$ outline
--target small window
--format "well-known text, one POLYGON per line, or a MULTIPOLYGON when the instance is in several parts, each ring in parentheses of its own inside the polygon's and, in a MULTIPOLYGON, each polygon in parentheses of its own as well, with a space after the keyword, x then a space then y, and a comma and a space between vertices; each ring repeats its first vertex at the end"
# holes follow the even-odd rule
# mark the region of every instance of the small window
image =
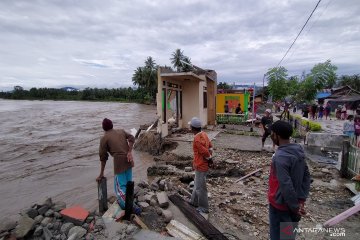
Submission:
POLYGON ((203 93, 203 108, 207 108, 207 93, 205 90, 203 93))

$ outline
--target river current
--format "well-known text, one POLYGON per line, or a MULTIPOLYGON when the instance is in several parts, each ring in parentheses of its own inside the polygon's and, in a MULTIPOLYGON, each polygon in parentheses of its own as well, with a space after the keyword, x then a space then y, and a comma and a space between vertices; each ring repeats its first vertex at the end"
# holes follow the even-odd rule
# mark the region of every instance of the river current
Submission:
MULTIPOLYGON (((128 131, 133 128, 139 128, 140 124, 150 123, 156 119, 156 108, 152 106, 130 103, 97 102, 59 101, 34 101, 4 100, 0 99, 0 198, 0 219, 6 217, 15 218, 19 211, 30 206, 35 203, 41 203, 48 197, 52 197, 54 201, 64 201, 69 206, 78 204, 90 210, 96 209, 97 203, 97 184, 95 180, 99 173, 100 165, 98 154, 99 141, 103 133, 101 125, 102 119, 106 117, 112 120, 115 128, 123 128, 128 131)), ((146 170, 153 162, 152 157, 146 153, 134 151, 135 166, 133 171, 134 181, 146 179, 146 170)), ((113 164, 111 159, 106 166, 105 175, 108 179, 108 195, 113 195, 113 164)))

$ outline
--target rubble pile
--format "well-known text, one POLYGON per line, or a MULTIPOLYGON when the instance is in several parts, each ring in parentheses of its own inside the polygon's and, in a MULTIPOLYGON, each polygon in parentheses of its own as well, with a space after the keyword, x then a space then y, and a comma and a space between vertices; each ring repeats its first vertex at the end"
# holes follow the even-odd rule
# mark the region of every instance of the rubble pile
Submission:
MULTIPOLYGON (((223 230, 223 232, 239 236, 243 238, 264 239, 268 239, 269 229, 267 189, 272 153, 266 152, 249 152, 219 148, 215 150, 216 156, 214 162, 215 167, 209 171, 207 183, 208 187, 210 208, 209 221, 223 230), (260 168, 261 170, 246 178, 237 182, 239 178, 248 174, 260 168)), ((354 205, 350 199, 351 195, 343 186, 339 181, 340 176, 337 170, 331 166, 317 163, 309 162, 309 168, 313 181, 311 185, 310 196, 306 204, 307 214, 300 222, 300 226, 305 227, 315 227, 354 205)), ((159 171, 151 171, 151 176, 161 176, 164 180, 171 181, 176 187, 175 191, 181 193, 185 198, 191 195, 193 184, 193 172, 186 172, 185 169, 191 168, 191 161, 187 167, 181 166, 179 170, 175 166, 162 164, 159 171)), ((305 233, 300 233, 298 239, 310 239, 305 233)), ((159 165, 155 164, 156 168, 159 170, 159 165)), ((176 156, 171 157, 176 160, 176 156)))
POLYGON ((6 221, 1 223, 0 232, 0 239, 34 239, 38 240, 42 239, 49 240, 53 239, 57 240, 76 239, 88 239, 99 239, 94 236, 103 234, 104 225, 101 221, 101 217, 93 213, 89 213, 84 210, 84 214, 82 219, 68 217, 65 213, 66 205, 64 202, 57 202, 53 203, 51 198, 49 198, 42 204, 35 204, 31 207, 22 211, 18 221, 6 221))

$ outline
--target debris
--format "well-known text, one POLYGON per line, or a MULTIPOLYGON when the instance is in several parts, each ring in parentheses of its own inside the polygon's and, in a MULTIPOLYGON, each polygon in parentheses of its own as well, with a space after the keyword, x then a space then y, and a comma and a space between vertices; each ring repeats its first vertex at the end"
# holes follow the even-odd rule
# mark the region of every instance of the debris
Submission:
POLYGON ((175 220, 171 220, 169 224, 166 227, 166 228, 170 235, 174 237, 179 239, 190 240, 195 240, 202 239, 202 236, 195 232, 190 229, 181 223, 175 220))
POLYGON ((68 208, 64 209, 60 212, 61 214, 67 221, 72 222, 76 225, 82 225, 88 216, 89 214, 89 212, 85 209, 80 206, 75 206, 68 208))
POLYGON ((356 213, 360 211, 360 204, 358 204, 336 216, 325 222, 324 225, 326 227, 330 227, 335 225, 346 219, 356 213))
POLYGON ((240 181, 245 179, 262 170, 262 168, 260 168, 246 175, 235 181, 235 183, 241 182, 240 181))
POLYGON ((228 238, 226 237, 217 229, 201 215, 196 211, 196 209, 191 206, 187 203, 178 195, 175 194, 170 196, 170 200, 177 206, 179 207, 179 208, 191 222, 195 224, 195 225, 204 235, 207 239, 212 240, 227 240, 228 238))

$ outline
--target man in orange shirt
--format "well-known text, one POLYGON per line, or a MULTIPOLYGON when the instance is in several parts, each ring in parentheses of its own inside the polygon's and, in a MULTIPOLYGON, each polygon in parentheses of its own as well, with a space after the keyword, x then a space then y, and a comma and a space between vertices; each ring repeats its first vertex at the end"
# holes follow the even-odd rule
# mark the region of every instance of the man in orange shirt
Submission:
POLYGON ((194 117, 191 121, 190 124, 191 129, 195 136, 193 143, 193 150, 194 154, 193 165, 195 172, 194 188, 192 194, 190 203, 194 206, 197 207, 197 211, 205 213, 209 212, 208 196, 206 184, 206 176, 209 169, 209 164, 212 164, 212 145, 207 134, 201 130, 201 121, 197 118, 194 117))

